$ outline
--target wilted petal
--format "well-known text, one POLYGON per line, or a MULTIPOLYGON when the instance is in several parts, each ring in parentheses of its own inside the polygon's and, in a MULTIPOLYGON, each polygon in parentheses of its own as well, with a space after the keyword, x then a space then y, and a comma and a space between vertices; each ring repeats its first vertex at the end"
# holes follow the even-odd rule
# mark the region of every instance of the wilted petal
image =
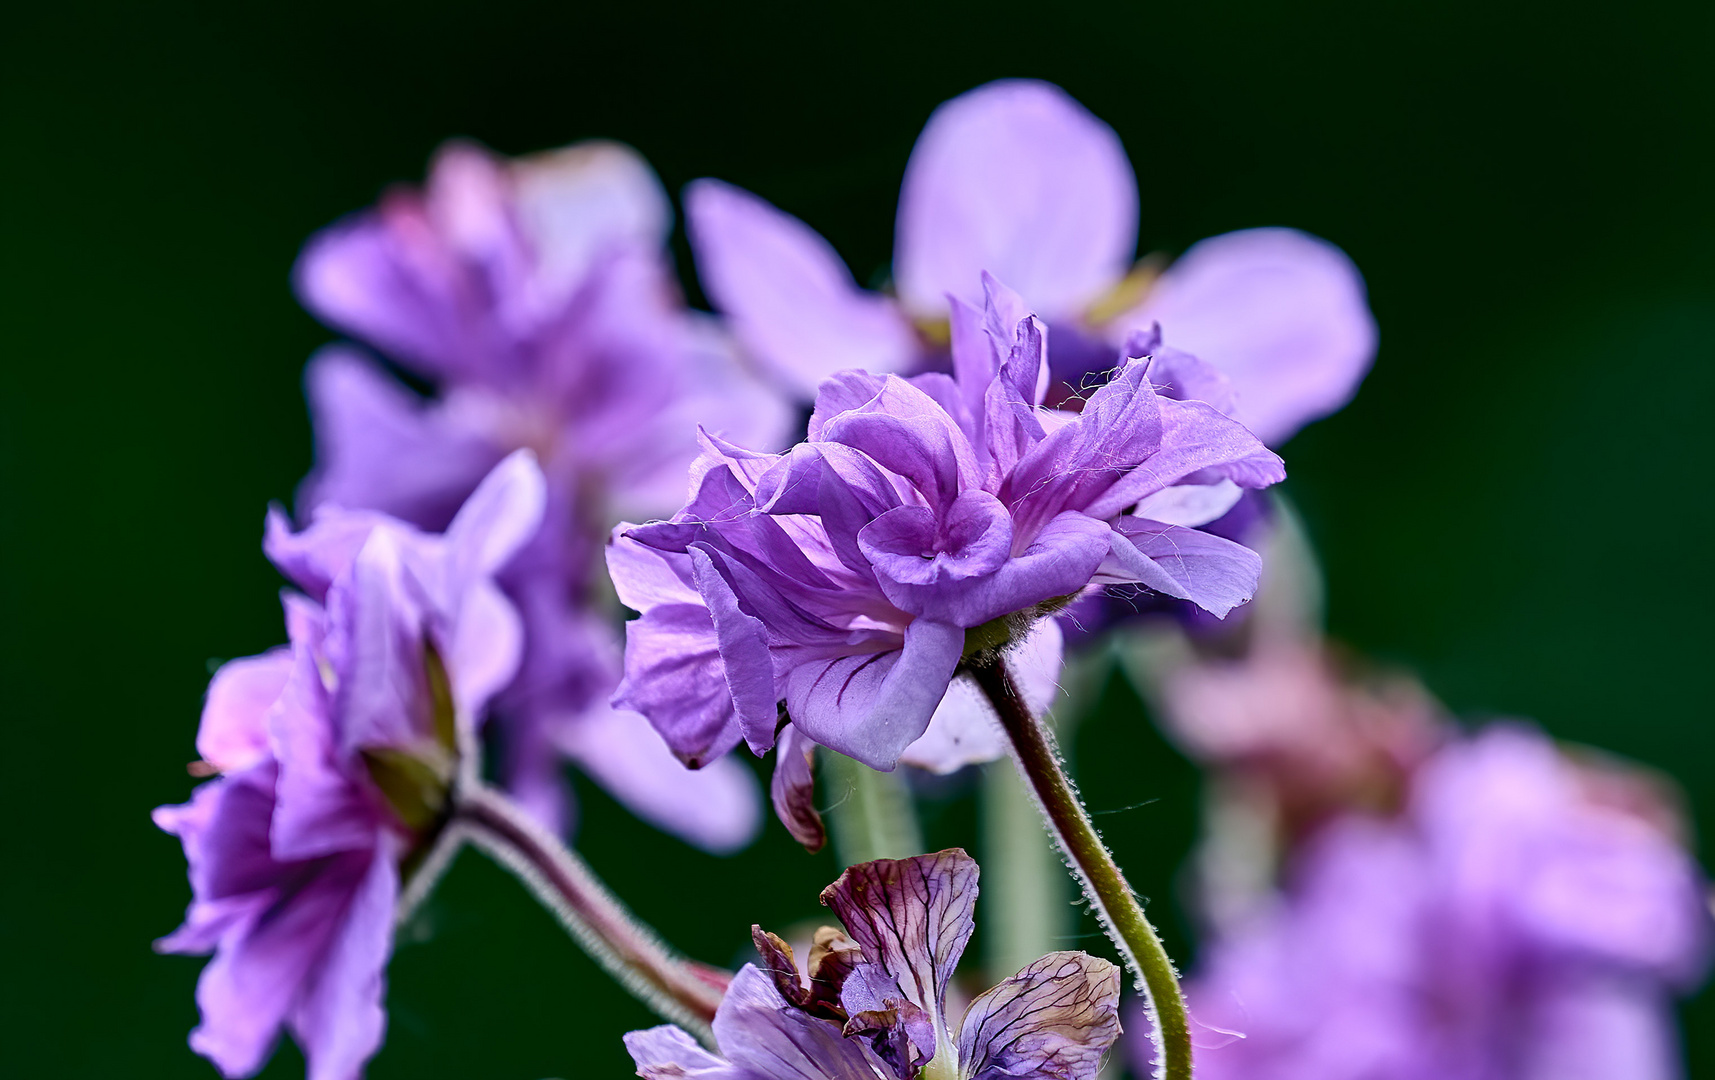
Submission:
POLYGON ((1122 277, 1135 251, 1137 198, 1135 178, 1116 134, 1057 87, 1037 81, 1005 80, 981 87, 939 106, 922 132, 908 164, 901 193, 896 242, 895 272, 903 301, 916 315, 942 317, 947 293, 980 305, 979 274, 988 270, 1017 289, 1049 320, 1071 315, 1122 277))
POLYGON ((260 655, 232 660, 221 666, 210 682, 196 741, 197 750, 202 759, 225 773, 241 770, 259 762, 268 752, 267 716, 282 694, 292 669, 292 649, 281 646, 260 655))
MULTIPOLYGON (((843 1037, 839 1024, 813 1017, 788 1005, 769 976, 748 963, 736 974, 723 999, 712 1025, 717 1041, 732 1065, 768 1080, 877 1080, 874 1066, 863 1041, 843 1037)), ((667 1080, 667 1074, 657 1072, 644 1075, 667 1080)))
POLYGON ((889 999, 884 1008, 855 1013, 844 1026, 843 1031, 848 1038, 864 1038, 871 1046, 878 1057, 889 1065, 899 1080, 915 1080, 925 1062, 934 1056, 937 1044, 935 1022, 929 1013, 908 1001, 889 999))
POLYGON ((921 736, 954 673, 963 651, 964 631, 959 627, 918 618, 908 625, 901 649, 803 663, 793 669, 787 677, 786 697, 792 722, 814 741, 880 770, 892 771, 905 747, 921 736))
POLYGON ((1330 243, 1291 229, 1265 228, 1223 234, 1195 244, 1160 277, 1141 308, 1115 323, 1127 329, 1159 321, 1173 344, 1214 364, 1231 379, 1236 396, 1235 416, 1268 445, 1278 446, 1308 422, 1331 413, 1349 401, 1373 360, 1377 338, 1376 324, 1368 308, 1364 282, 1349 258, 1330 243))
POLYGON ((700 848, 718 854, 730 854, 748 845, 756 836, 762 821, 760 796, 754 774, 731 756, 723 756, 694 771, 685 767, 644 717, 632 711, 611 709, 599 703, 557 733, 556 744, 611 795, 640 818, 700 848))
POLYGON ((1099 581, 1134 581, 1163 594, 1191 601, 1220 618, 1254 596, 1261 571, 1261 557, 1245 546, 1207 532, 1124 516, 1113 524, 1113 556, 1104 567, 1099 581))
POLYGON ((995 1080, 1024 1076, 1066 1080, 1093 1080, 1104 1054, 1122 1032, 1118 1016, 1121 971, 1112 963, 1080 952, 1050 953, 975 999, 966 1012, 959 1038, 960 1074, 970 1080, 995 1080))
POLYGON ((810 852, 820 851, 826 840, 826 831, 814 800, 814 757, 816 744, 801 734, 794 725, 788 724, 781 732, 775 747, 775 764, 771 784, 771 800, 777 816, 792 836, 810 852))
POLYGON ((689 231, 703 288, 748 349, 807 398, 824 378, 846 367, 886 373, 906 367, 918 351, 911 327, 889 299, 860 290, 832 246, 802 222, 743 190, 712 179, 692 183, 684 192, 689 231))
POLYGON ((976 863, 960 849, 899 860, 878 860, 851 867, 822 892, 822 902, 832 909, 862 950, 865 966, 882 970, 893 983, 884 990, 871 978, 863 989, 849 983, 845 1003, 852 1014, 884 1007, 895 985, 902 998, 928 1013, 936 1031, 948 1029, 945 1008, 946 988, 973 931, 978 871, 976 863))

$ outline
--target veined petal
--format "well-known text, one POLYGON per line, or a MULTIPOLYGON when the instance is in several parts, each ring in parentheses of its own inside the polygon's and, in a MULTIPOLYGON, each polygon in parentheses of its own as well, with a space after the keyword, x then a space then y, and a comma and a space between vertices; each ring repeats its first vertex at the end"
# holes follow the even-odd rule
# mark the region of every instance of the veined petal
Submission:
MULTIPOLYGON (((945 775, 968 765, 997 760, 1007 755, 1007 741, 993 710, 969 675, 954 678, 923 736, 906 749, 900 760, 907 764, 945 775)), ((1063 635, 1057 618, 1038 618, 1023 639, 1005 653, 1006 662, 1032 713, 1040 717, 1049 711, 1058 693, 1063 657, 1063 635)))
POLYGON ((712 618, 719 647, 725 681, 733 702, 737 722, 753 752, 760 755, 773 745, 778 721, 772 657, 769 650, 767 629, 762 620, 742 610, 736 593, 717 568, 709 550, 701 544, 690 549, 693 577, 712 618))
POLYGON ((802 395, 809 398, 823 379, 845 367, 884 372, 905 368, 918 351, 910 325, 889 299, 860 290, 832 247, 804 223, 736 187, 706 178, 689 185, 684 195, 690 235, 701 282, 715 306, 728 317, 743 344, 802 395))
POLYGON ((1285 479, 1284 463, 1244 427, 1201 402, 1186 402, 1157 397, 1162 424, 1159 450, 1105 490, 1083 510, 1094 517, 1107 518, 1124 511, 1157 492, 1182 482, 1212 483, 1225 478, 1244 488, 1264 488, 1285 479))
POLYGON ((1119 1019, 1120 971, 1113 963, 1078 952, 1051 953, 973 1000, 965 1015, 959 1037, 960 1076, 966 1080, 1006 1080, 1025 1076, 1047 1080, 1094 1080, 1104 1054, 1122 1032, 1119 1019))
POLYGON ((892 992, 929 1014, 937 1032, 948 1032, 945 1002, 947 985, 973 932, 978 872, 976 862, 958 848, 900 860, 878 860, 850 867, 822 893, 822 902, 831 908, 863 951, 864 984, 848 980, 845 1005, 851 1014, 883 1008, 892 992), (885 987, 876 980, 877 971, 886 973, 885 987))
POLYGON ((922 734, 950 682, 962 654, 964 638, 963 628, 919 618, 907 625, 900 649, 857 654, 799 664, 786 677, 786 698, 793 723, 815 742, 883 771, 892 771, 905 748, 922 734))
MULTIPOLYGON (((748 963, 735 975, 712 1022, 716 1040, 734 1067, 746 1071, 741 1075, 777 1080, 876 1080, 876 1063, 861 1040, 844 1038, 839 1024, 816 1018, 788 1005, 768 975, 748 963)), ((658 1072, 641 1074, 660 1080, 669 1080, 669 1074, 658 1072)))
POLYGON ((1050 321, 1073 314, 1124 275, 1136 249, 1137 181, 1115 133, 1056 86, 1031 80, 1005 80, 982 86, 938 107, 913 149, 901 192, 896 241, 895 273, 903 301, 914 314, 938 318, 943 312, 946 293, 980 304, 979 273, 989 271, 1019 290, 1050 321))
POLYGON ((814 800, 814 760, 816 744, 800 733, 794 725, 788 724, 781 732, 776 744, 774 770, 771 781, 771 800, 777 816, 792 836, 810 852, 820 851, 826 840, 826 831, 814 800))

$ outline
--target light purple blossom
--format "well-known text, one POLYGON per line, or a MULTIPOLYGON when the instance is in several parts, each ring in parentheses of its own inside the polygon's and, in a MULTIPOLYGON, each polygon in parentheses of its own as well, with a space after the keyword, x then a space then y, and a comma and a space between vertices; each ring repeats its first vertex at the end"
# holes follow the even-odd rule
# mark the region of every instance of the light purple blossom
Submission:
POLYGON ((880 860, 851 867, 821 895, 847 930, 822 929, 802 973, 784 940, 752 928, 764 966, 747 965, 737 974, 713 1021, 719 1055, 702 1048, 685 1032, 671 1025, 630 1033, 625 1040, 644 1080, 916 1080, 995 1080, 1030 1077, 1046 1080, 1094 1080, 1104 1053, 1121 1032, 1116 1010, 1121 976, 1114 964, 1077 952, 1053 952, 976 998, 956 1024, 947 1007, 948 984, 973 930, 978 866, 961 851, 950 850, 903 860, 880 860))
POLYGON ((1585 1080, 1668 1080, 1679 1075, 1671 1001, 1700 980, 1709 954, 1709 913, 1698 868, 1629 781, 1565 758, 1545 737, 1508 725, 1444 748, 1420 773, 1409 810, 1395 821, 1354 815, 1327 827, 1302 855, 1280 900, 1213 947, 1188 989, 1193 1010, 1207 1026, 1243 1033, 1243 1039, 1209 1037, 1198 1058, 1199 1075, 1210 1080, 1585 1080))
POLYGON ((616 700, 647 715, 677 753, 692 765, 714 759, 743 739, 759 755, 773 745, 783 726, 777 702, 806 739, 888 771, 923 734, 965 656, 1018 639, 1037 616, 1092 586, 1131 581, 1224 614, 1253 594, 1261 560, 1248 548, 1194 529, 1210 487, 1257 488, 1283 478, 1282 462, 1246 430, 1205 403, 1162 398, 1151 384, 1165 376, 1147 356, 1126 361, 1075 415, 1040 408, 1047 381, 1044 328, 1015 294, 989 278, 983 311, 952 301, 953 376, 931 374, 908 379, 849 370, 823 383, 804 443, 779 456, 748 451, 710 435, 693 473, 693 499, 671 521, 617 528, 608 561, 621 600, 643 614, 627 626, 627 672, 616 700))
POLYGON ((265 1063, 282 1027, 289 1029, 307 1057, 310 1080, 351 1080, 380 1045, 384 1031, 383 974, 390 952, 401 861, 434 832, 454 773, 460 736, 516 671, 522 650, 522 623, 493 577, 529 539, 542 519, 544 480, 526 451, 500 463, 439 536, 372 512, 323 511, 304 532, 293 534, 277 511, 270 516, 266 548, 271 559, 303 591, 283 597, 291 645, 223 665, 211 683, 197 742, 203 766, 222 775, 197 788, 190 803, 156 810, 155 822, 182 839, 194 895, 183 926, 156 946, 165 952, 216 953, 198 981, 197 1000, 203 1018, 190 1043, 229 1077, 251 1076, 265 1063))
POLYGON ((1110 368, 1113 347, 1159 321, 1174 344, 1203 358, 1232 380, 1232 414, 1272 447, 1349 401, 1375 355, 1376 333, 1361 278, 1349 259, 1331 244, 1292 229, 1260 227, 1198 242, 1158 277, 1147 262, 1133 268, 1139 210, 1136 178, 1116 133, 1055 86, 1030 80, 1002 80, 973 90, 937 108, 917 141, 901 189, 893 267, 897 297, 861 291, 831 246, 805 224, 747 193, 714 180, 697 181, 685 193, 689 230, 703 286, 750 352, 809 397, 825 376, 847 367, 906 373, 943 364, 946 295, 979 305, 978 275, 986 270, 1015 288, 1056 333, 1055 376, 1076 390, 1085 374, 1110 368))
POLYGON ((439 152, 424 190, 391 190, 377 207, 326 229, 308 244, 295 272, 298 292, 311 311, 435 386, 435 397, 424 400, 351 345, 328 347, 311 362, 306 381, 317 435, 317 465, 299 495, 302 510, 329 504, 383 510, 425 528, 440 528, 492 464, 518 446, 535 449, 549 484, 544 528, 502 581, 523 615, 527 631, 522 667, 493 710, 504 728, 502 770, 511 792, 549 824, 565 829, 571 811, 558 762, 569 757, 639 815, 708 849, 729 850, 748 842, 761 817, 753 778, 735 762, 717 762, 697 776, 685 772, 640 717, 607 705, 621 666, 616 621, 593 577, 605 531, 617 518, 668 512, 682 500, 684 469, 696 453, 696 423, 729 437, 779 445, 791 424, 791 409, 741 369, 712 319, 684 308, 664 245, 673 220, 669 202, 646 163, 623 145, 595 142, 508 162, 470 144, 452 143, 439 152))

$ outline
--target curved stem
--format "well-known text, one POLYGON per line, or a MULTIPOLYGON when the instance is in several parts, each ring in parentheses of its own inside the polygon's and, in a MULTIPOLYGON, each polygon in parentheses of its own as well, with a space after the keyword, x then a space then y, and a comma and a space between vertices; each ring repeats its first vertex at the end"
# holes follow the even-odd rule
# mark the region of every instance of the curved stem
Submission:
POLYGON ((998 715, 1011 744, 1015 763, 1037 800, 1050 829, 1075 870, 1097 914, 1146 995, 1157 1053, 1157 1079, 1188 1080, 1192 1076, 1191 1049, 1187 1014, 1173 965, 1136 897, 1096 831, 1060 761, 1051 736, 1022 699, 1002 660, 997 659, 970 670, 998 715))
POLYGON ((460 795, 449 828, 457 829, 526 884, 587 952, 605 970, 637 998, 667 1020, 681 1025, 708 1044, 712 1039, 710 1025, 731 974, 684 958, 664 943, 652 930, 637 920, 578 856, 503 794, 482 785, 473 785, 460 795))
POLYGON ((843 868, 877 859, 901 859, 925 852, 912 798, 902 770, 884 774, 842 754, 824 751, 820 761, 831 781, 826 788, 834 803, 829 809, 836 854, 843 868))

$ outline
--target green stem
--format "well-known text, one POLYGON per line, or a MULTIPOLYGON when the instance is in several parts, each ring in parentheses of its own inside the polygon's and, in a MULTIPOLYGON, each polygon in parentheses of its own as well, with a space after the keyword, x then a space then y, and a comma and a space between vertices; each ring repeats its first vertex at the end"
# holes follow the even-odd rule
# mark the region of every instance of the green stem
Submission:
POLYGON ((912 797, 902 772, 882 773, 841 754, 824 751, 819 759, 828 781, 824 789, 832 805, 828 808, 836 854, 843 868, 881 858, 900 859, 923 853, 924 848, 912 797))
POLYGON ((1038 800, 1044 818, 1076 872, 1095 911, 1144 992, 1156 1042, 1157 1080, 1189 1080, 1192 1074, 1191 1049, 1187 1014, 1173 965, 1138 900, 1095 829, 1059 759, 1051 735, 1025 704, 1002 660, 998 658, 970 670, 994 708, 1008 736, 1018 770, 1038 800))
POLYGON ((1072 930, 1072 908, 1059 852, 1047 834, 1038 804, 1016 770, 1002 761, 985 768, 982 793, 983 865, 987 962, 993 981, 1001 980, 1050 952, 1063 949, 1072 930))
POLYGON ((664 943, 650 928, 639 922, 593 873, 584 861, 503 794, 480 784, 460 794, 449 826, 517 876, 557 918, 589 956, 637 998, 668 1021, 676 1022, 712 1046, 710 1025, 731 974, 684 958, 664 943))

